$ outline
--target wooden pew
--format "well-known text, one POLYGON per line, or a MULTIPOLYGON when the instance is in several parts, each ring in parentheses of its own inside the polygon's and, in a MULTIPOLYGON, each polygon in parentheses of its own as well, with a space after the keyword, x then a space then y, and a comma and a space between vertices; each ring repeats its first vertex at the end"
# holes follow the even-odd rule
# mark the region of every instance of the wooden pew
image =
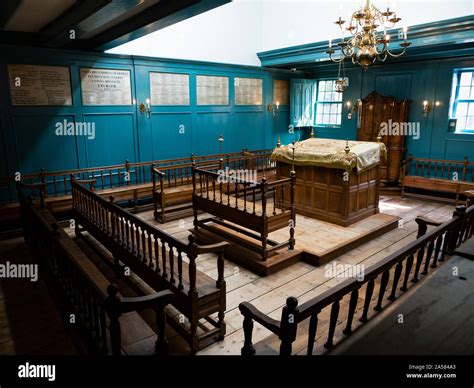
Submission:
MULTIPOLYGON (((77 180, 96 180, 95 190, 106 198, 112 194, 117 202, 126 202, 137 212, 139 208, 138 203, 142 200, 146 201, 152 199, 153 178, 150 171, 152 165, 157 168, 169 168, 174 165, 188 164, 192 161, 190 157, 180 158, 131 163, 127 160, 120 164, 70 170, 54 171, 47 171, 43 168, 34 173, 21 175, 21 182, 25 184, 45 184, 44 199, 48 207, 55 213, 70 211, 72 201, 70 187, 70 178, 73 174, 77 180)), ((18 219, 19 207, 16 194, 16 175, 0 177, 0 218, 5 221, 18 219)), ((207 162, 212 161, 216 162, 221 158, 227 158, 242 157, 244 151, 230 152, 232 153, 195 156, 197 162, 207 162)), ((250 152, 254 155, 270 154, 272 150, 256 150, 250 152)))
POLYGON ((463 161, 443 160, 439 160, 427 158, 415 158, 410 154, 408 159, 403 162, 401 178, 402 188, 402 197, 413 197, 432 200, 432 199, 441 200, 458 204, 460 195, 465 195, 465 191, 474 190, 474 162, 469 162, 466 155, 463 161), (446 193, 450 193, 455 195, 454 201, 449 199, 437 197, 430 195, 407 192, 405 188, 420 189, 430 191, 446 193))
POLYGON ((257 353, 252 341, 252 335, 254 322, 259 323, 280 339, 280 355, 291 355, 293 351, 293 344, 297 338, 297 333, 306 328, 308 332, 302 334, 300 338, 304 340, 307 336, 307 354, 312 356, 317 336, 318 317, 323 309, 331 307, 329 323, 324 347, 328 350, 333 349, 338 319, 343 319, 342 333, 337 336, 349 336, 353 333, 356 309, 359 320, 364 325, 369 319, 369 308, 379 312, 389 304, 386 300, 393 301, 407 291, 411 283, 417 283, 420 279, 420 275, 426 276, 428 272, 446 260, 460 244, 472 237, 474 224, 474 205, 467 210, 464 206, 458 206, 451 220, 440 224, 418 217, 417 222, 420 228, 417 239, 398 251, 390 255, 383 260, 365 269, 363 281, 354 277, 349 278, 323 293, 300 305, 295 297, 288 298, 282 310, 280 320, 272 319, 248 302, 241 303, 238 307, 244 318, 243 325, 245 339, 241 354, 246 357, 257 353), (350 297, 348 312, 346 317, 339 316, 341 300, 345 297, 350 297), (359 291, 365 287, 364 304, 358 308, 360 298, 359 291), (432 231, 427 232, 428 225, 437 225, 432 231), (376 281, 380 285, 375 289, 376 281))
POLYGON ((25 240, 39 258, 40 272, 45 278, 54 298, 59 301, 62 306, 69 306, 65 309, 69 314, 74 313, 77 323, 86 335, 88 348, 94 352, 117 355, 121 355, 121 337, 120 316, 125 313, 147 309, 156 310, 157 326, 158 334, 156 344, 156 351, 166 351, 166 344, 165 325, 166 317, 164 311, 165 306, 169 304, 174 297, 173 293, 167 290, 142 297, 121 297, 115 285, 111 284, 75 243, 59 226, 51 212, 42 204, 38 207, 29 199, 25 198, 22 190, 31 189, 30 185, 18 184, 18 188, 25 240))
POLYGON ((294 171, 290 177, 271 182, 264 177, 259 181, 251 179, 244 175, 249 171, 245 169, 234 169, 235 174, 229 169, 222 172, 214 172, 193 165, 193 204, 195 233, 200 228, 210 230, 214 233, 219 231, 215 228, 210 228, 208 224, 220 225, 237 233, 256 240, 260 243, 258 247, 244 239, 225 233, 224 237, 234 241, 246 248, 259 253, 262 261, 266 261, 270 254, 285 247, 293 250, 295 243, 294 235, 295 219, 294 197, 295 177, 294 171), (283 242, 278 242, 268 239, 269 233, 290 226, 289 239, 283 242), (202 219, 198 219, 198 211, 213 215, 214 217, 202 219))
POLYGON ((76 222, 76 235, 81 236, 81 226, 113 254, 117 266, 122 262, 154 290, 168 289, 176 295, 171 304, 189 319, 190 328, 186 329, 179 317, 170 319, 169 323, 189 344, 193 354, 207 341, 216 338, 222 340, 225 334, 224 316, 226 305, 226 287, 224 277, 224 263, 223 254, 228 243, 223 243, 206 246, 197 245, 191 235, 189 244, 186 244, 167 233, 156 228, 115 204, 112 196, 109 202, 97 194, 79 184, 72 177, 71 182, 73 201, 73 215, 76 222), (217 254, 217 281, 196 269, 196 260, 199 255, 207 253, 217 254), (203 333, 197 333, 200 319, 204 319, 214 327, 203 333), (217 321, 210 316, 217 312, 217 321))

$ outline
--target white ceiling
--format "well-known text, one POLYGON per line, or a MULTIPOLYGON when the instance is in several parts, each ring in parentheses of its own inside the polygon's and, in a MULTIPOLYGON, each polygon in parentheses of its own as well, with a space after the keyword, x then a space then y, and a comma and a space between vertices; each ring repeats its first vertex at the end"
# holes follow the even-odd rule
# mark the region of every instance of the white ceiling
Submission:
MULTIPOLYGON (((113 49, 107 52, 139 55, 252 65, 261 65, 255 53, 279 48, 326 40, 340 37, 340 32, 334 22, 340 16, 347 20, 350 14, 362 5, 365 1, 353 0, 238 0, 208 12, 186 20, 113 49)), ((430 22, 474 14, 474 0, 372 0, 373 4, 382 10, 390 5, 402 19, 400 27, 430 22)))

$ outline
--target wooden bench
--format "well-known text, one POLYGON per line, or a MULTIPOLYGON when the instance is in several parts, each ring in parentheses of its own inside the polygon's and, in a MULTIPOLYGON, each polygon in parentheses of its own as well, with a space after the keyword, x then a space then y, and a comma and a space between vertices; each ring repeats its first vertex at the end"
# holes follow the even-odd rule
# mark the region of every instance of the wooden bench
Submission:
POLYGON ((469 161, 466 155, 463 161, 444 160, 440 160, 425 158, 415 158, 410 154, 408 159, 403 162, 401 184, 402 182, 402 197, 413 197, 432 200, 434 199, 458 204, 461 195, 466 196, 465 191, 474 190, 474 163, 469 161), (431 195, 408 192, 406 188, 452 194, 456 197, 454 200, 431 195))
POLYGON ((193 163, 201 169, 218 170, 225 167, 231 170, 238 170, 242 169, 255 171, 257 175, 266 171, 269 177, 274 177, 274 165, 270 161, 271 152, 267 150, 262 151, 250 152, 245 149, 240 153, 227 154, 217 159, 207 158, 199 158, 192 155, 189 161, 182 163, 175 163, 159 167, 152 165, 151 170, 153 186, 154 218, 159 222, 164 223, 176 215, 183 216, 188 209, 191 215, 193 190, 192 181, 192 169, 193 163))
MULTIPOLYGON (((317 346, 319 351, 332 350, 335 345, 335 338, 342 338, 340 342, 353 333, 356 316, 362 325, 369 320, 369 308, 379 312, 393 301, 407 291, 411 283, 418 283, 421 275, 425 276, 451 255, 459 245, 472 237, 474 226, 474 205, 467 210, 464 206, 458 206, 450 220, 441 224, 421 218, 416 219, 419 226, 418 238, 379 262, 365 269, 363 280, 354 277, 350 277, 328 290, 300 305, 295 297, 288 298, 282 310, 280 320, 274 319, 263 313, 249 302, 240 303, 239 308, 243 316, 244 345, 240 353, 246 357, 257 353, 252 341, 253 326, 255 321, 273 333, 270 343, 280 342, 279 351, 281 355, 289 355, 306 351, 306 355, 311 355, 317 346), (328 325, 319 321, 319 315, 324 308, 330 308, 330 315, 328 325), (318 324, 327 330, 323 350, 317 333, 318 324), (350 302, 345 317, 340 317, 341 301, 344 297, 350 302), (358 307, 362 298, 361 289, 365 289, 362 306, 358 307), (428 232, 428 225, 439 225, 428 232), (338 320, 343 320, 342 324, 338 325, 338 320), (377 281, 378 287, 374 289, 377 281), (293 348, 296 343, 298 348, 293 348)), ((265 348, 269 342, 266 339, 260 348, 265 348)))
POLYGON ((206 246, 197 245, 191 235, 188 245, 181 241, 149 224, 115 204, 112 197, 109 201, 71 179, 73 201, 73 216, 76 222, 76 236, 81 236, 81 226, 113 254, 117 267, 121 262, 151 287, 156 290, 168 289, 176 295, 171 304, 190 321, 188 330, 180 317, 170 317, 169 323, 189 344, 193 354, 210 340, 223 340, 225 333, 224 315, 226 306, 226 287, 224 277, 224 260, 223 256, 227 243, 223 243, 206 246), (217 254, 217 281, 196 269, 196 260, 199 255, 208 253, 217 254), (201 318, 205 320, 213 327, 202 333, 197 333, 201 318), (217 313, 217 321, 212 315, 217 313))
MULTIPOLYGON (((150 167, 162 168, 191 163, 191 157, 180 158, 131 163, 127 160, 123 164, 59 171, 47 171, 43 168, 34 173, 21 175, 21 182, 25 184, 44 184, 44 200, 46 205, 55 213, 70 211, 72 199, 70 189, 70 176, 74 175, 77 180, 96 180, 95 191, 106 197, 113 195, 117 203, 124 202, 136 212, 140 211, 139 201, 145 202, 144 206, 150 206, 146 203, 153 198, 152 189, 153 185, 150 167)), ((0 219, 6 223, 12 220, 17 220, 19 215, 19 207, 16 194, 16 175, 0 177, 0 219)), ((211 155, 194 156, 197 163, 217 162, 220 158, 240 158, 246 150, 219 155, 215 154, 211 155)), ((262 161, 264 156, 270 154, 272 150, 258 150, 250 152, 262 161)))
POLYGON ((259 253, 262 261, 266 261, 270 254, 285 247, 293 250, 295 242, 294 235, 295 220, 294 197, 295 177, 294 172, 291 177, 269 182, 265 177, 258 181, 252 180, 238 174, 228 174, 229 170, 222 172, 209 171, 193 165, 193 204, 195 233, 200 228, 210 230, 215 233, 218 229, 208 227, 210 223, 221 226, 236 232, 234 237, 230 234, 221 230, 222 236, 233 240, 244 247, 259 253), (278 242, 267 239, 270 232, 289 227, 289 239, 283 242, 278 242), (198 219, 199 210, 215 217, 198 219), (238 237, 240 235, 259 241, 259 246, 249 242, 247 239, 238 237), (266 204, 271 198, 271 203, 266 204))
POLYGON ((166 351, 165 323, 166 317, 164 311, 165 306, 169 304, 174 297, 173 293, 167 290, 140 297, 121 297, 115 285, 111 284, 68 235, 59 226, 51 212, 43 205, 36 206, 31 200, 24 198, 23 189, 32 187, 18 184, 18 188, 25 241, 39 258, 40 272, 45 278, 54 298, 60 302, 67 317, 73 312, 77 323, 86 337, 88 351, 121 355, 121 337, 120 316, 128 312, 152 309, 156 311, 157 325, 157 332, 156 351, 166 351))

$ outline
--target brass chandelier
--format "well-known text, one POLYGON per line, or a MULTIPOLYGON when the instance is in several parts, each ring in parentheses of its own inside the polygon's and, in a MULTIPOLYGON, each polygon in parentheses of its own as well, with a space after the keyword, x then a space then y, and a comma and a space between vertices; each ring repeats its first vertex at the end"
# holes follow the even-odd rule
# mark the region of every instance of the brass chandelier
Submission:
POLYGON ((405 26, 403 29, 403 42, 399 44, 401 51, 397 53, 393 52, 389 47, 391 38, 387 31, 388 29, 392 29, 401 19, 397 17, 395 13, 388 8, 383 12, 373 5, 367 0, 365 7, 358 10, 352 14, 349 24, 345 26, 346 22, 341 17, 334 23, 340 26, 342 34, 341 41, 336 45, 340 47, 341 56, 337 58, 332 57, 335 52, 330 41, 328 50, 326 52, 333 62, 340 63, 349 57, 354 64, 361 65, 365 70, 377 60, 383 62, 389 57, 399 57, 405 54, 407 47, 411 45, 407 40, 407 30, 405 26), (344 30, 347 30, 352 36, 346 40, 344 37, 344 30), (376 31, 379 27, 383 28, 383 32, 376 31))

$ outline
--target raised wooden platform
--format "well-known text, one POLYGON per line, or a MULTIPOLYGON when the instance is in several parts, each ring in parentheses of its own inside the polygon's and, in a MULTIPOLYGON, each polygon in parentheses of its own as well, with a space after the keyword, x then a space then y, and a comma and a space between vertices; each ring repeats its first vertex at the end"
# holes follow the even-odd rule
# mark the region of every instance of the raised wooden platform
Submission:
MULTIPOLYGON (((262 261, 260 256, 254 251, 243 246, 253 244, 258 247, 259 242, 243 234, 221 225, 211 223, 207 231, 199 227, 197 233, 192 228, 191 232, 195 233, 199 243, 207 244, 225 240, 231 244, 226 253, 226 258, 261 276, 267 276, 290 266, 299 261, 303 261, 318 266, 323 265, 343 254, 357 247, 398 227, 400 218, 392 215, 379 213, 346 227, 333 224, 303 216, 297 214, 295 233, 296 245, 294 250, 280 250, 270 256, 266 261, 262 261)), ((275 244, 283 240, 288 233, 287 229, 281 229, 270 234, 269 239, 275 244)))

